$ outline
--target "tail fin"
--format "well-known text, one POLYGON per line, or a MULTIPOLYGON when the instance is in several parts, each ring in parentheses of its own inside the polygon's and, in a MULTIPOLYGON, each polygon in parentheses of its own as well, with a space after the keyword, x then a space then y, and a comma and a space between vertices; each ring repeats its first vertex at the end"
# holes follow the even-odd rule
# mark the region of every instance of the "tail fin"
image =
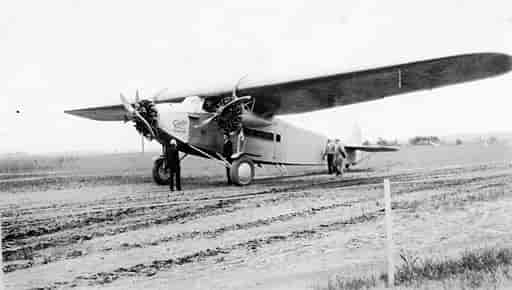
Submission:
POLYGON ((345 148, 348 156, 347 157, 347 163, 346 165, 348 170, 348 166, 351 166, 356 165, 360 158, 360 152, 358 152, 358 150, 351 147, 349 146, 353 146, 357 147, 362 145, 363 140, 361 127, 357 124, 359 123, 354 123, 351 136, 350 137, 345 144, 345 148))
POLYGON ((362 131, 360 126, 356 123, 355 123, 353 128, 351 137, 350 138, 347 143, 347 144, 352 145, 362 145, 363 139, 362 131))
POLYGON ((361 128, 355 123, 351 138, 348 141, 345 146, 345 151, 346 149, 348 155, 347 162, 349 166, 355 165, 366 158, 362 156, 362 152, 371 152, 369 153, 378 152, 383 152, 398 151, 400 147, 392 146, 366 145, 363 145, 363 141, 362 132, 361 128))

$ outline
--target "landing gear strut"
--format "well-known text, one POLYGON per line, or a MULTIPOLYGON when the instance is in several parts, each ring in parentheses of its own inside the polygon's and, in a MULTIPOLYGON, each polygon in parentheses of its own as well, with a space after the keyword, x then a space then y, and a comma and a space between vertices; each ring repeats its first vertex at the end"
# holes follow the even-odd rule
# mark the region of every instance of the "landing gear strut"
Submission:
POLYGON ((155 183, 159 185, 167 185, 169 184, 170 176, 169 172, 166 169, 166 162, 165 157, 158 157, 154 162, 152 173, 155 183))

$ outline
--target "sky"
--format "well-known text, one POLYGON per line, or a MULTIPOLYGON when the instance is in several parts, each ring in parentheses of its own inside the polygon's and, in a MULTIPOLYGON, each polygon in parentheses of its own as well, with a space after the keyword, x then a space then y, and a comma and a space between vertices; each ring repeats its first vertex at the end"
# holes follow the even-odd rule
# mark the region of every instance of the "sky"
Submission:
MULTIPOLYGON (((120 92, 133 97, 136 89, 140 89, 144 97, 166 88, 171 92, 233 86, 241 76, 248 75, 246 83, 337 73, 463 53, 480 52, 499 52, 512 54, 512 1, 383 1, 371 0, 349 1, 178 1, 112 1, 80 0, 33 1, 21 0, 0 2, 0 153, 21 152, 35 153, 80 151, 93 152, 119 152, 140 150, 140 138, 132 125, 119 122, 98 122, 64 114, 64 110, 92 106, 118 104, 120 92)), ((512 118, 510 97, 512 73, 496 78, 428 91, 417 92, 388 98, 382 100, 282 118, 304 128, 339 137, 349 136, 355 124, 359 125, 367 139, 386 138, 405 138, 417 135, 446 135, 467 132, 511 131, 512 118)), ((154 143, 145 148, 160 148, 154 143)))

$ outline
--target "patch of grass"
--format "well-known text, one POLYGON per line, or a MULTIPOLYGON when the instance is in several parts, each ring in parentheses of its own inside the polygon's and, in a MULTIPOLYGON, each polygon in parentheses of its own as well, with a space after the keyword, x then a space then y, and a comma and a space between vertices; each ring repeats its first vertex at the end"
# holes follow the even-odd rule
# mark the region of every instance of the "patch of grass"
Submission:
POLYGON ((12 158, 14 157, 2 158, 0 160, 0 173, 14 173, 25 172, 42 171, 62 169, 68 167, 72 166, 80 159, 75 156, 22 156, 24 157, 12 158))
MULTIPOLYGON (((402 259, 407 262, 398 267, 395 276, 395 284, 400 285, 404 284, 407 285, 416 282, 426 280, 443 280, 456 275, 463 274, 467 272, 494 272, 500 266, 505 266, 512 265, 512 249, 486 249, 473 252, 466 252, 458 259, 452 259, 441 261, 433 259, 424 259, 421 263, 415 262, 410 262, 407 258, 402 259)), ((387 279, 386 275, 382 275, 381 279, 387 279)))
POLYGON ((326 289, 324 290, 337 290, 339 289, 354 290, 371 289, 377 285, 377 280, 373 275, 368 277, 358 278, 354 278, 346 280, 339 278, 333 281, 329 281, 326 289))
MULTIPOLYGON (((474 289, 483 287, 488 288, 495 288, 499 280, 510 280, 512 277, 509 272, 512 265, 512 249, 503 248, 501 249, 482 249, 474 251, 467 251, 458 258, 441 260, 437 259, 420 259, 414 256, 400 255, 404 263, 396 268, 395 279, 395 286, 415 287, 420 287, 424 284, 428 284, 432 282, 441 283, 439 288, 450 289, 474 289)), ((384 286, 387 279, 387 273, 383 273, 378 276, 360 277, 345 279, 337 278, 333 281, 329 281, 326 290, 356 290, 371 289, 384 286)))

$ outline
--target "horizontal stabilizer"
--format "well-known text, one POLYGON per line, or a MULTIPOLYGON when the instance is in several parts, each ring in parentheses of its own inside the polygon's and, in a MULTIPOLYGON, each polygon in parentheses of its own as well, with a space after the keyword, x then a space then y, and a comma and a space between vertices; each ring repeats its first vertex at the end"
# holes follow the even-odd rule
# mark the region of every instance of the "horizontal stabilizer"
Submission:
POLYGON ((367 152, 389 152, 398 151, 400 147, 394 146, 388 146, 370 145, 346 145, 344 146, 346 150, 357 150, 367 152))

